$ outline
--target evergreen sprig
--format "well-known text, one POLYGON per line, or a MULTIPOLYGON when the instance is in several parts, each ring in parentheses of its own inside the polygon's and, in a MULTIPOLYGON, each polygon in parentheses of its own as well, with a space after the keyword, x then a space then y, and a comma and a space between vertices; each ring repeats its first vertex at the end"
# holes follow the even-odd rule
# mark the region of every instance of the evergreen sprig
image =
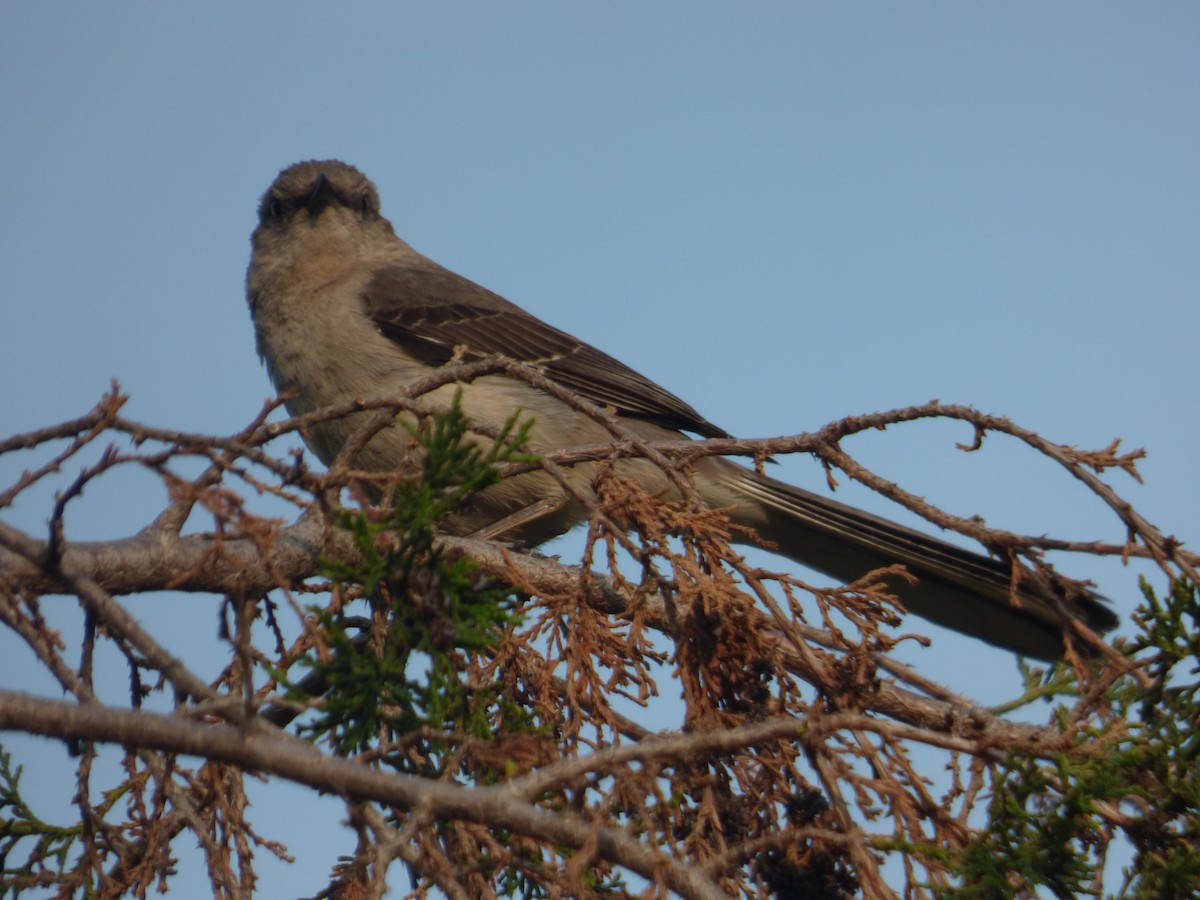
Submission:
MULTIPOLYGON (((1112 710, 1103 731, 1086 730, 1079 735, 1078 752, 1061 752, 1047 763, 1011 752, 996 772, 987 821, 976 840, 962 851, 953 867, 958 884, 939 890, 940 896, 988 900, 1042 888, 1062 897, 1096 895, 1097 868, 1114 833, 1121 832, 1135 850, 1117 898, 1193 897, 1200 894, 1200 786, 1200 680, 1200 606, 1195 585, 1180 579, 1163 601, 1143 579, 1141 586, 1146 601, 1133 616, 1142 631, 1124 647, 1127 655, 1142 662, 1146 680, 1127 675, 1116 680, 1103 699, 1112 710)), ((1079 686, 1066 669, 1054 674, 1057 695, 1075 696, 1079 686)), ((1067 707, 1059 707, 1058 715, 1065 720, 1067 707)))
POLYGON ((72 851, 83 832, 82 824, 62 828, 45 822, 34 813, 20 793, 21 767, 14 767, 9 753, 0 748, 0 881, 5 887, 7 896, 14 898, 27 890, 42 886, 38 876, 47 872, 61 874, 66 870, 72 851), (23 857, 20 862, 10 861, 19 855, 23 857))
POLYGON ((363 752, 388 740, 420 730, 463 733, 481 739, 493 739, 496 716, 502 716, 507 729, 528 727, 531 718, 505 697, 499 685, 472 684, 467 676, 468 659, 493 649, 506 630, 520 621, 512 589, 485 578, 468 559, 440 552, 435 543, 438 524, 478 492, 498 482, 498 465, 535 459, 523 450, 532 422, 511 417, 490 444, 473 435, 457 396, 449 408, 410 431, 421 449, 421 473, 398 484, 389 515, 380 519, 362 511, 345 511, 341 523, 353 536, 363 559, 358 566, 326 561, 323 573, 338 582, 358 586, 371 607, 373 625, 366 628, 348 626, 345 610, 312 609, 329 652, 304 659, 304 665, 318 673, 326 688, 322 712, 302 729, 316 737, 328 735, 339 753, 363 752))

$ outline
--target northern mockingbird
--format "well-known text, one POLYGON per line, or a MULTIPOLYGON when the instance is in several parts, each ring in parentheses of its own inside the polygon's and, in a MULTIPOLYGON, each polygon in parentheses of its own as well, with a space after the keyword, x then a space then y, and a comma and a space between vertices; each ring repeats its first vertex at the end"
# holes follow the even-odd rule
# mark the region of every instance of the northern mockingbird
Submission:
MULTIPOLYGON (((261 199, 246 286, 260 355, 294 416, 354 398, 385 398, 465 351, 466 359, 498 353, 534 366, 553 381, 597 405, 615 410, 625 426, 647 440, 679 440, 685 431, 705 438, 728 435, 679 398, 601 351, 545 323, 501 297, 426 258, 394 234, 372 182, 352 166, 333 160, 301 162, 283 170, 261 199)), ((876 568, 901 562, 920 583, 892 585, 908 609, 935 622, 1022 654, 1050 660, 1061 656, 1063 626, 1071 616, 1102 632, 1116 625, 1115 615, 1093 594, 1064 598, 1028 579, 1012 599, 1009 566, 867 513, 764 476, 722 457, 702 457, 695 465, 696 488, 707 505, 729 509, 733 522, 751 529, 794 560, 848 583, 876 568)), ((517 410, 534 421, 530 447, 537 452, 612 441, 609 431, 582 412, 523 381, 489 374, 462 387, 462 409, 476 423, 499 427, 517 410)), ((510 519, 520 524, 502 536, 536 545, 569 529, 588 515, 547 472, 537 471, 513 477, 485 490, 443 527, 462 536, 510 519)), ((395 426, 377 434, 360 453, 355 465, 374 471, 410 471, 414 465, 411 434, 395 426)), ((365 421, 365 413, 314 426, 304 438, 326 465, 365 421)), ((670 488, 665 474, 648 460, 630 459, 618 463, 621 472, 654 492, 670 488)), ((587 496, 596 463, 569 468, 571 482, 587 496)), ((425 398, 447 404, 457 388, 447 384, 425 398)))

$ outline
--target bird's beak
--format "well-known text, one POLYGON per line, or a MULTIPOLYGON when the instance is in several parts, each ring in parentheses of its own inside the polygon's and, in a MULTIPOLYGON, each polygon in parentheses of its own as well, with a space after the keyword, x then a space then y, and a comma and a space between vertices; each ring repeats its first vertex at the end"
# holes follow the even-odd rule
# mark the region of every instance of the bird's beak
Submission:
POLYGON ((304 204, 310 215, 315 216, 321 212, 335 197, 327 176, 322 171, 316 178, 304 204))

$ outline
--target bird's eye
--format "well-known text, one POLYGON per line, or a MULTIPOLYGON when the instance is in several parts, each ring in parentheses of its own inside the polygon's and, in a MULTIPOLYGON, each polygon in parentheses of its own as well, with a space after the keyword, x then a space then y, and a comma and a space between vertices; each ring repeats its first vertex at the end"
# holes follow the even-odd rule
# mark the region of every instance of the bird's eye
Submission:
POLYGON ((364 197, 360 202, 360 212, 365 217, 370 217, 374 215, 372 204, 369 197, 364 197))
POLYGON ((270 219, 277 220, 283 218, 284 208, 283 204, 277 197, 272 197, 269 201, 266 208, 267 215, 270 219))

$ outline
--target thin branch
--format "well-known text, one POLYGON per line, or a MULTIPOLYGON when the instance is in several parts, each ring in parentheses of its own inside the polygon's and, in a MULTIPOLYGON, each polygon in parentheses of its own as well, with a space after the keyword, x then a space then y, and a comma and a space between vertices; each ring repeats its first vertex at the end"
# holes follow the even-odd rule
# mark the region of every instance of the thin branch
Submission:
POLYGON ((276 775, 321 791, 384 803, 404 809, 421 809, 443 819, 475 822, 578 848, 595 841, 598 853, 654 882, 660 878, 684 897, 717 900, 726 896, 693 868, 651 848, 615 829, 601 828, 518 801, 499 788, 467 788, 427 779, 381 773, 346 760, 324 756, 313 748, 228 726, 196 724, 176 717, 95 706, 79 706, 0 689, 0 730, 16 730, 55 738, 135 745, 162 751, 194 755, 276 775))

